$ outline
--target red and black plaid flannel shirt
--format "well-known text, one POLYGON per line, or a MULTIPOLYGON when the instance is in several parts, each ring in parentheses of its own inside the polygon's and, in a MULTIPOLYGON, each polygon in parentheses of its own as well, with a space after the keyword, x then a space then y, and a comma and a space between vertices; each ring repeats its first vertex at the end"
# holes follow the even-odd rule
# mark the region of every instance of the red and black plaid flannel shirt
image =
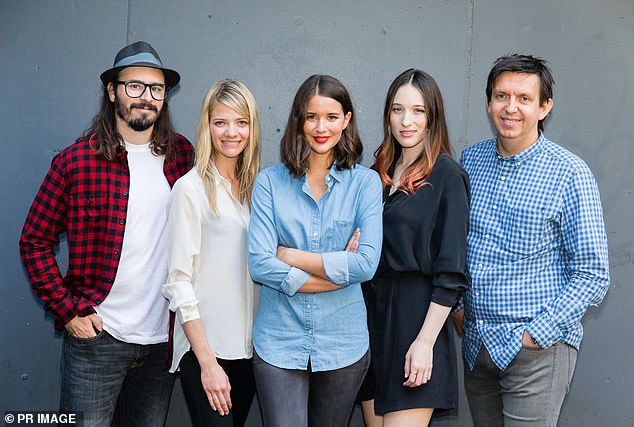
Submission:
MULTIPOLYGON (((126 151, 114 162, 95 156, 90 139, 86 138, 78 141, 58 154, 54 159, 27 216, 20 240, 21 257, 34 291, 44 301, 44 308, 54 316, 56 329, 60 330, 77 315, 84 316, 94 313, 93 307, 104 301, 114 282, 121 253, 126 222, 130 179, 126 151), (62 277, 54 252, 62 233, 66 233, 69 255, 69 263, 66 275, 62 277)), ((192 167, 194 160, 194 149, 186 138, 179 135, 174 158, 164 163, 164 173, 171 186, 192 167)))

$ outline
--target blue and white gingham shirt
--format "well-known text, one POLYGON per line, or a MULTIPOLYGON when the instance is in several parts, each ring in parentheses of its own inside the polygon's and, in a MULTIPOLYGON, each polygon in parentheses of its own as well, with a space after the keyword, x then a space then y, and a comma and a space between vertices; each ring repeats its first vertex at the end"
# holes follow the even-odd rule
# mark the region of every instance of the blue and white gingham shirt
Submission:
POLYGON ((557 343, 566 343, 578 349, 583 333, 581 319, 588 307, 600 303, 607 291, 609 280, 607 241, 598 189, 591 171, 580 158, 541 135, 537 142, 527 149, 506 159, 497 152, 497 139, 483 141, 463 150, 461 163, 469 175, 472 190, 467 260, 473 284, 465 296, 463 355, 471 370, 483 343, 498 367, 504 370, 520 350, 523 333, 526 329, 538 344, 545 348, 557 343))

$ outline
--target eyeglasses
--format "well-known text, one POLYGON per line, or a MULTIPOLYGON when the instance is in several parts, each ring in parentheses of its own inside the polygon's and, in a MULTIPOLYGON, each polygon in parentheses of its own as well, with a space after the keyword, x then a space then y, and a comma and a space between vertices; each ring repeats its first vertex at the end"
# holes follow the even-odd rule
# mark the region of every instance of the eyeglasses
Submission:
POLYGON ((167 95, 168 91, 168 87, 164 84, 155 83, 149 84, 140 81, 134 80, 130 80, 126 81, 116 81, 113 83, 124 85, 125 91, 128 97, 133 98, 140 98, 145 92, 148 87, 150 88, 150 92, 151 96, 154 100, 161 101, 165 99, 167 95))

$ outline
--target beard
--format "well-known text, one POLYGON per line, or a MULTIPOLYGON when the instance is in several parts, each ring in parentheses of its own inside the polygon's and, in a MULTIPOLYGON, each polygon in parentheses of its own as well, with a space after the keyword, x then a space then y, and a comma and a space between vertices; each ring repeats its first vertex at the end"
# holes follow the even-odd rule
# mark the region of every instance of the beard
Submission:
POLYGON ((115 96, 114 104, 116 113, 121 119, 125 121, 128 126, 135 131, 139 132, 147 130, 154 125, 160 114, 160 112, 156 106, 152 104, 141 102, 132 103, 128 108, 121 101, 118 96, 115 96), (141 111, 151 111, 157 113, 154 115, 143 113, 133 117, 132 109, 144 109, 141 111))

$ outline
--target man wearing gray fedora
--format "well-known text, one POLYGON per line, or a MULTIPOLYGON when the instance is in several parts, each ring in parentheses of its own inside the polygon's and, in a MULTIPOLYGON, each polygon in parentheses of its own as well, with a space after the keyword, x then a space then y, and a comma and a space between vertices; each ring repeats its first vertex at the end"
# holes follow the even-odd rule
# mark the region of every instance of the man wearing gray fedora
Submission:
POLYGON ((91 125, 78 140, 55 157, 29 211, 20 240, 21 257, 34 291, 43 301, 45 310, 52 315, 56 329, 64 331, 61 367, 61 388, 60 411, 83 413, 85 426, 127 425, 134 426, 155 426, 164 424, 174 379, 164 368, 168 355, 169 314, 167 301, 160 295, 167 276, 167 226, 166 205, 171 186, 192 167, 194 156, 193 146, 185 138, 174 131, 168 108, 167 95, 180 79, 178 72, 164 67, 157 53, 148 43, 140 41, 120 49, 112 67, 101 74, 103 92, 100 108, 91 125), (67 272, 63 275, 54 256, 62 234, 66 235, 69 255, 67 272))

